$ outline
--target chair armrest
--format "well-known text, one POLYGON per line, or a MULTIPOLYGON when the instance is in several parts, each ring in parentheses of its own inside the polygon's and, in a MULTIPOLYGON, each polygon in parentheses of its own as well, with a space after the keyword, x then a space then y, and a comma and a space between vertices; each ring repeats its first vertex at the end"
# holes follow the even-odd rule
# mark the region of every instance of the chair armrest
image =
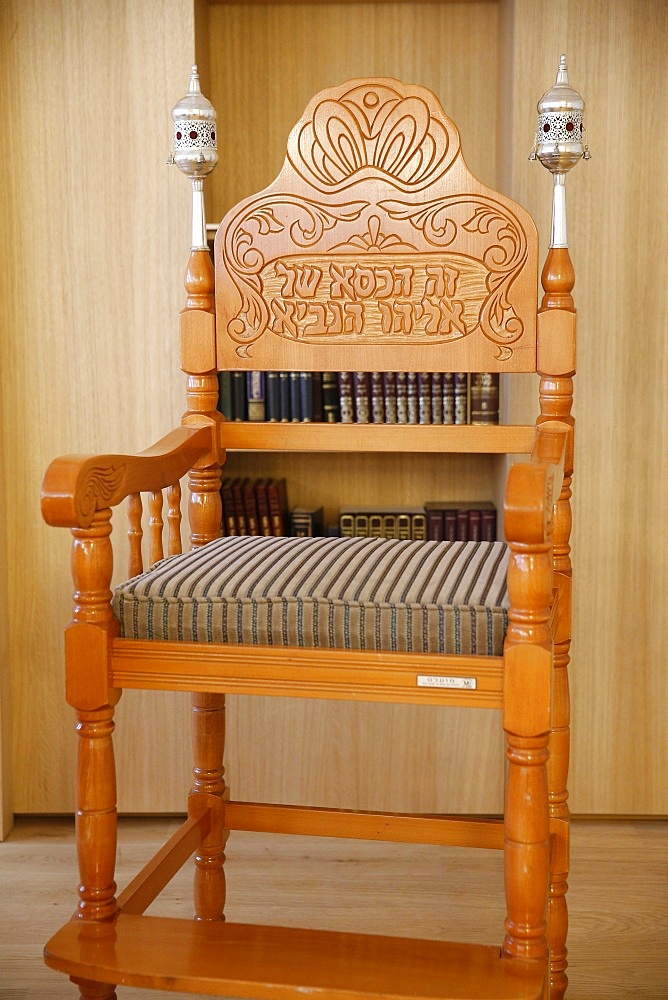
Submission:
POLYGON ((561 492, 567 447, 572 428, 568 424, 558 421, 547 421, 537 426, 535 443, 528 462, 518 462, 512 465, 509 471, 504 502, 504 528, 507 541, 511 543, 539 545, 548 541, 551 535, 554 506, 561 492))
POLYGON ((198 428, 184 427, 173 430, 150 448, 136 455, 102 455, 90 456, 72 455, 59 457, 50 464, 44 477, 41 496, 41 511, 45 521, 52 526, 89 528, 96 511, 115 506, 130 494, 145 491, 156 491, 176 483, 211 447, 212 428, 207 426, 198 428))

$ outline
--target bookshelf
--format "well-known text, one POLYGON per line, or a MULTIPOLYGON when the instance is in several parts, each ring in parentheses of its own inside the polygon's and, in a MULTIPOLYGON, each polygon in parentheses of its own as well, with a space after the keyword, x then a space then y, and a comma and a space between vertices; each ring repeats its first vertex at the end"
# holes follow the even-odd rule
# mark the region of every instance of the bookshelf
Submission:
MULTIPOLYGON (((331 453, 355 451, 374 453, 379 452, 400 453, 417 451, 428 454, 444 452, 443 427, 435 425, 408 425, 386 424, 374 425, 373 438, 369 438, 367 424, 352 424, 303 423, 298 426, 290 425, 289 436, 291 447, 296 450, 309 452, 316 450, 331 453)), ((531 446, 535 432, 534 424, 485 426, 469 425, 447 427, 447 452, 486 455, 527 452, 531 446)), ((285 450, 288 434, 281 423, 230 422, 226 424, 225 435, 230 448, 235 451, 262 451, 285 450)))

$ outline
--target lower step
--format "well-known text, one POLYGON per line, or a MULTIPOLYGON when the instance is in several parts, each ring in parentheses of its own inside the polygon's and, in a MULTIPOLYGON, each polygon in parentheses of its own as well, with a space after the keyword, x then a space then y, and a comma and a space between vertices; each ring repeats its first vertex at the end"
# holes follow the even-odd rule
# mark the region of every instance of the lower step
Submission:
POLYGON ((497 947, 265 926, 201 922, 168 918, 120 915, 113 923, 96 925, 73 920, 56 933, 44 949, 47 965, 75 977, 119 985, 264 1000, 303 1000, 305 993, 320 1000, 353 1000, 364 997, 392 1000, 539 1000, 543 997, 544 966, 501 958, 497 947))

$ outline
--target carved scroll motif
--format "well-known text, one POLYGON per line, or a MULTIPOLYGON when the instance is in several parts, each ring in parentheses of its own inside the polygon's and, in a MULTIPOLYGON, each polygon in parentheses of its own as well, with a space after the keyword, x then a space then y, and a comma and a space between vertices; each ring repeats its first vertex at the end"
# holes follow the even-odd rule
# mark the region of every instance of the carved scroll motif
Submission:
POLYGON ((470 206, 475 210, 471 216, 458 225, 471 234, 480 234, 482 238, 481 259, 487 271, 485 296, 481 303, 478 324, 485 337, 499 347, 499 360, 506 360, 511 357, 510 345, 522 336, 524 327, 508 298, 508 291, 527 260, 527 243, 525 233, 515 218, 498 202, 483 196, 452 196, 418 206, 397 201, 387 201, 379 203, 392 219, 409 221, 435 247, 451 246, 458 235, 459 227, 453 216, 458 208, 470 206))
POLYGON ((85 467, 83 474, 78 483, 75 498, 78 515, 78 523, 83 527, 88 527, 92 522, 95 512, 113 504, 117 498, 125 477, 127 467, 125 463, 111 463, 104 465, 92 465, 85 467))
POLYGON ((270 310, 264 295, 261 273, 271 249, 271 236, 288 230, 295 246, 306 248, 318 242, 326 231, 333 229, 341 222, 356 220, 368 204, 361 201, 337 205, 324 205, 296 196, 278 194, 265 197, 248 205, 227 230, 224 248, 224 261, 241 298, 241 305, 235 317, 228 323, 227 332, 239 344, 248 345, 262 336, 270 322, 270 310))

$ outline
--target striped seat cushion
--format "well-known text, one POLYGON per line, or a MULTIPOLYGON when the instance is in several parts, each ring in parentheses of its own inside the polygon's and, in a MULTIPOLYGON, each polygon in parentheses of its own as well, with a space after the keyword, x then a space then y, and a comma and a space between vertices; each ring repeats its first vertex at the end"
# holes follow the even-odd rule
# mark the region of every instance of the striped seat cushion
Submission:
POLYGON ((368 538, 297 538, 240 536, 220 538, 199 549, 166 559, 117 588, 113 603, 124 637, 176 641, 344 648, 397 651, 500 655, 507 625, 507 548, 502 542, 422 542, 368 538))

